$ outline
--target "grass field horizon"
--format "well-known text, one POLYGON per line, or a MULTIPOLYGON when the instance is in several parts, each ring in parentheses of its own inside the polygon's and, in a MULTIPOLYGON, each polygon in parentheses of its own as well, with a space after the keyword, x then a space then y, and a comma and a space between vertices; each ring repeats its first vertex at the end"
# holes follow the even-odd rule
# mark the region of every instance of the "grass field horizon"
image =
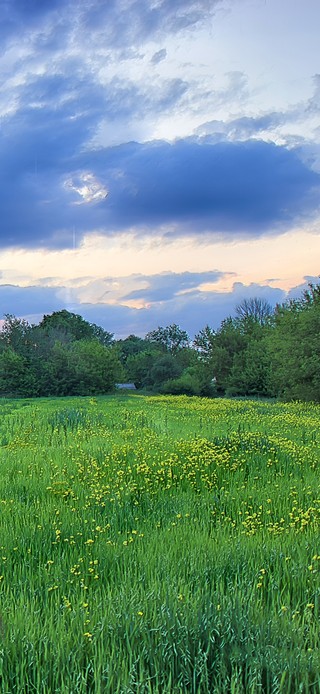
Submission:
POLYGON ((111 396, 19 400, 3 399, 0 403, 0 594, 0 692, 32 693, 189 694, 238 694, 320 692, 319 619, 320 565, 319 404, 258 401, 119 394, 111 396))

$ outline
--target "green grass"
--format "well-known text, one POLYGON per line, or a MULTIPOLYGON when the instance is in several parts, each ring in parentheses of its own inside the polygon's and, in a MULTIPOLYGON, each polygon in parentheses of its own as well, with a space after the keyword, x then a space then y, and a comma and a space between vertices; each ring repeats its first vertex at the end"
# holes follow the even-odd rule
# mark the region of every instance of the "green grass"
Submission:
POLYGON ((0 693, 179 694, 320 693, 319 619, 320 565, 319 527, 320 513, 319 466, 320 443, 319 422, 320 407, 310 404, 284 404, 239 400, 211 400, 181 397, 141 397, 129 396, 27 400, 3 400, 0 405, 0 693))

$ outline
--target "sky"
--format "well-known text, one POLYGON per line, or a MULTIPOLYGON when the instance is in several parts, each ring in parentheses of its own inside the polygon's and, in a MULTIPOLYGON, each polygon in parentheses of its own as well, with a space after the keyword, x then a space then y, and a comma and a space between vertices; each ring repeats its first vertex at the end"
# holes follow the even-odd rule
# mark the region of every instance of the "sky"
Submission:
POLYGON ((133 333, 142 336, 156 327, 177 323, 192 337, 207 324, 216 329, 244 298, 259 297, 274 305, 301 294, 307 283, 320 281, 320 105, 319 0, 132 0, 0 0, 0 319, 9 313, 37 324, 45 313, 67 309, 123 338, 133 333))

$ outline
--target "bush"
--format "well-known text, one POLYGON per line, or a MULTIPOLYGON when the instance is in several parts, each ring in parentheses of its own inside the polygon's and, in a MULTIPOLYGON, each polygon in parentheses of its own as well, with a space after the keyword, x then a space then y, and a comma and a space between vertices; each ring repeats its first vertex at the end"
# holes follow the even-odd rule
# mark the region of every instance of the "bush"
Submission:
POLYGON ((165 394, 169 394, 178 395, 182 394, 187 395, 200 395, 200 386, 198 380, 192 374, 185 372, 178 378, 168 380, 162 385, 161 392, 165 394))

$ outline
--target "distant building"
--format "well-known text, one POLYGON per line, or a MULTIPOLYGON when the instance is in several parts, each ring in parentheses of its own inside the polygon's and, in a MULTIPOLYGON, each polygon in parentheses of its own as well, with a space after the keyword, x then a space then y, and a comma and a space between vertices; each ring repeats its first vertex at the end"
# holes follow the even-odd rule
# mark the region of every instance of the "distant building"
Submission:
POLYGON ((115 384, 117 389, 130 390, 136 390, 136 387, 134 383, 118 383, 116 384, 115 384))

